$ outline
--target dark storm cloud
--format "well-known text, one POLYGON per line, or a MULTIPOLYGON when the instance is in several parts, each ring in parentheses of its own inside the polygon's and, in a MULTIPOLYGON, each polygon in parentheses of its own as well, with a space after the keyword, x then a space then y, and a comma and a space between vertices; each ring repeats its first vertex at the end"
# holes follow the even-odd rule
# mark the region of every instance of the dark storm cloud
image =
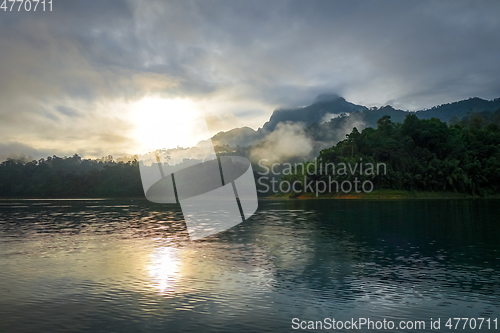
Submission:
POLYGON ((105 138, 104 132, 116 136, 109 149, 117 149, 116 142, 128 128, 125 123, 113 124, 97 109, 100 104, 116 100, 135 100, 149 93, 158 93, 165 97, 181 96, 196 99, 222 98, 242 106, 227 110, 245 122, 257 117, 262 124, 276 106, 308 105, 320 93, 335 92, 358 104, 381 105, 389 103, 404 109, 415 109, 475 96, 489 99, 500 96, 500 20, 500 1, 196 1, 54 1, 54 12, 20 13, 2 13, 0 43, 0 109, 2 140, 22 141, 26 136, 33 142, 38 134, 49 140, 64 140, 64 136, 91 128, 96 137, 105 138), (50 127, 52 136, 45 133, 50 127))
POLYGON ((361 101, 382 104, 390 100, 398 101, 399 106, 417 107, 477 95, 487 98, 497 97, 500 86, 499 70, 494 61, 500 54, 498 39, 500 29, 496 18, 500 10, 499 4, 492 2, 415 2, 401 1, 367 2, 307 1, 279 2, 216 2, 205 1, 196 3, 184 2, 163 7, 162 11, 152 14, 149 39, 175 46, 176 52, 162 53, 163 48, 157 48, 159 59, 164 59, 172 69, 181 65, 190 79, 182 87, 188 89, 193 79, 215 89, 236 84, 238 93, 270 103, 291 104, 312 99, 317 92, 335 91, 361 101))

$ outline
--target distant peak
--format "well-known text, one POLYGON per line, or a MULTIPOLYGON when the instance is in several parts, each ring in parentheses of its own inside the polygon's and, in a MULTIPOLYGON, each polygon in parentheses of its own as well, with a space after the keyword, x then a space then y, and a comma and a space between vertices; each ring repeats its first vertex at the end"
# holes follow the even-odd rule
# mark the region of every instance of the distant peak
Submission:
POLYGON ((324 102, 335 101, 341 99, 339 100, 344 100, 342 97, 334 93, 331 93, 327 94, 322 94, 318 95, 313 103, 314 104, 324 102))

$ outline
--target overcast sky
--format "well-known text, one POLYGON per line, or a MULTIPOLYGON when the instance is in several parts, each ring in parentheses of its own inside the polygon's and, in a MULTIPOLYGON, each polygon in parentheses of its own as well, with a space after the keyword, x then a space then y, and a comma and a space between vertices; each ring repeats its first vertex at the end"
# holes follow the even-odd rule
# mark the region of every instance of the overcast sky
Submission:
POLYGON ((335 92, 351 102, 368 106, 392 105, 397 108, 414 110, 476 96, 486 99, 500 98, 500 1, 235 1, 136 1, 53 0, 53 12, 0 12, 0 158, 16 152, 34 156, 79 154, 89 158, 112 154, 116 157, 136 153, 137 106, 145 98, 184 101, 208 117, 213 132, 247 125, 257 130, 267 119, 275 108, 310 104, 318 94, 335 92))

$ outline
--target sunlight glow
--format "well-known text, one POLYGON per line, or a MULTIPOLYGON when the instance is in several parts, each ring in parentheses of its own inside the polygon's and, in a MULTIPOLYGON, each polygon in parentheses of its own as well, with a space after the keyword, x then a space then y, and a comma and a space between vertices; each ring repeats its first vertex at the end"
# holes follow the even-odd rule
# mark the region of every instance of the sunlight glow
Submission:
POLYGON ((153 259, 150 264, 149 270, 153 286, 157 289, 160 294, 164 294, 174 290, 174 286, 180 275, 180 260, 175 248, 164 247, 159 249, 153 253, 153 259))
POLYGON ((144 153, 152 150, 164 148, 189 147, 198 143, 199 138, 194 138, 193 133, 192 124, 194 120, 202 116, 193 101, 186 99, 175 99, 169 100, 165 99, 148 97, 137 102, 133 107, 132 116, 132 120, 136 127, 135 136, 139 146, 140 153, 144 153))

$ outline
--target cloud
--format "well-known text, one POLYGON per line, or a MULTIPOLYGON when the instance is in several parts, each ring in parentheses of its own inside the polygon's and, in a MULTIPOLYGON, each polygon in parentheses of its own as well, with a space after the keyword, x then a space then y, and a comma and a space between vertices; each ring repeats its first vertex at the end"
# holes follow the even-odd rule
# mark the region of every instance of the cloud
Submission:
POLYGON ((354 127, 360 132, 367 127, 367 125, 363 118, 362 113, 351 113, 348 117, 344 118, 345 120, 338 131, 336 131, 336 136, 333 142, 332 142, 327 146, 331 146, 338 142, 346 139, 346 134, 350 134, 354 127))
POLYGON ((343 115, 342 114, 330 113, 326 113, 323 117, 321 121, 322 123, 327 122, 331 120, 339 117, 343 115))
POLYGON ((243 127, 244 123, 238 118, 231 113, 225 113, 220 115, 209 114, 205 116, 205 120, 206 120, 209 131, 214 134, 218 133, 222 131, 226 131, 235 128, 243 127))
POLYGON ((274 131, 267 135, 263 141, 252 148, 250 155, 252 161, 256 162, 262 159, 266 159, 270 162, 289 161, 289 160, 298 158, 302 160, 310 158, 313 151, 313 146, 314 144, 311 138, 307 136, 304 130, 305 129, 305 125, 301 123, 278 123, 274 131))
POLYGON ((46 158, 47 156, 51 156, 57 153, 60 155, 65 155, 60 153, 62 152, 51 150, 40 150, 18 142, 9 142, 5 143, 0 143, 0 162, 4 161, 10 158, 15 160, 28 161, 37 160, 41 158, 46 158))
POLYGON ((319 93, 337 92, 351 102, 369 106, 393 103, 393 107, 413 110, 475 96, 488 99, 499 97, 500 85, 500 45, 498 41, 500 3, 496 1, 421 1, 417 2, 395 1, 296 1, 114 1, 79 0, 58 2, 53 13, 4 13, 0 24, 0 90, 0 142, 17 141, 36 148, 69 151, 73 149, 95 154, 105 151, 112 154, 127 153, 127 147, 133 147, 134 138, 128 135, 133 127, 125 109, 114 108, 118 104, 131 104, 145 96, 156 95, 166 98, 190 98, 212 114, 214 128, 228 130, 232 121, 256 128, 264 123, 275 108, 308 105, 319 93))

